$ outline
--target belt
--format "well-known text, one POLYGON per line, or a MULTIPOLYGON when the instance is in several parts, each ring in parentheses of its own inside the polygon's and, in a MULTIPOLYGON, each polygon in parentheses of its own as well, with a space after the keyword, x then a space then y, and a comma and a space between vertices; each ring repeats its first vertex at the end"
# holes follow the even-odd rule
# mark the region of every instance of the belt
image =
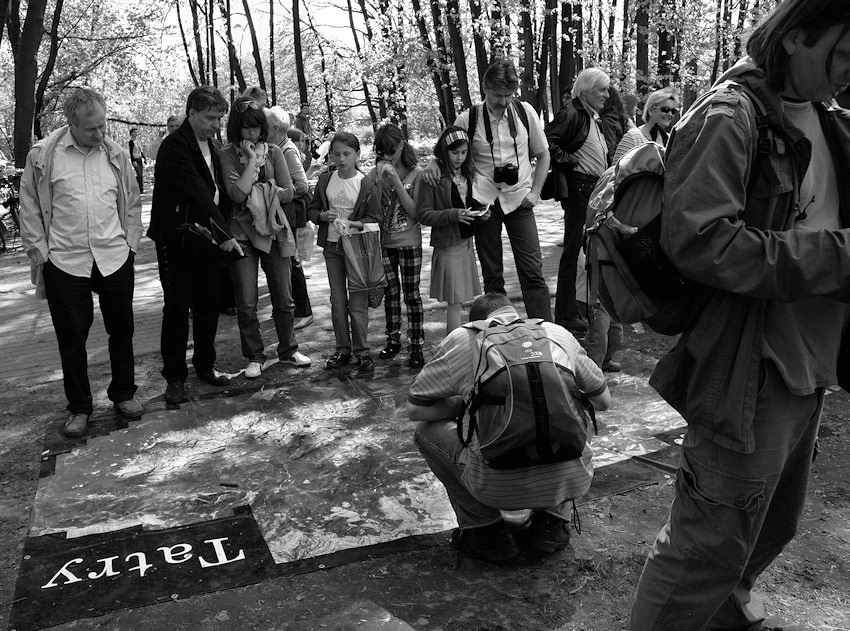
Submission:
POLYGON ((573 181, 579 183, 586 183, 595 184, 598 180, 600 176, 593 176, 578 172, 572 172, 567 174, 567 178, 568 182, 573 181))

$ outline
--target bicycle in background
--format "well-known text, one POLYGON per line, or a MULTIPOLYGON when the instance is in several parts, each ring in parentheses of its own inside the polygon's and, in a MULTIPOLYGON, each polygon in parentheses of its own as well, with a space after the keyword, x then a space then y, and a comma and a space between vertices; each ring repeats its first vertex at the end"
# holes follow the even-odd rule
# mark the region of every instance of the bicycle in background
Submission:
POLYGON ((20 223, 19 219, 20 207, 20 198, 19 194, 20 182, 23 171, 22 169, 14 169, 13 171, 4 173, 0 178, 0 206, 4 210, 0 210, 0 252, 5 252, 7 247, 12 248, 20 237, 20 223))

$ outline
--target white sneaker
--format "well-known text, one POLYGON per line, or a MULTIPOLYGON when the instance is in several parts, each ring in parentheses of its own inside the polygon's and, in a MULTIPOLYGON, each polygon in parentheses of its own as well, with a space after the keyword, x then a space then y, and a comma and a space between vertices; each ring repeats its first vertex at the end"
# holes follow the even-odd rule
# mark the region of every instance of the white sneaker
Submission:
POLYGON ((245 377, 251 379, 257 378, 261 376, 262 372, 262 363, 253 361, 249 363, 244 372, 245 377))
POLYGON ((297 367, 305 367, 311 365, 312 361, 310 358, 299 352, 295 351, 291 356, 285 359, 280 360, 281 363, 291 365, 297 367))
POLYGON ((313 315, 308 316, 295 319, 293 327, 294 330, 299 330, 304 328, 312 323, 314 319, 313 315))

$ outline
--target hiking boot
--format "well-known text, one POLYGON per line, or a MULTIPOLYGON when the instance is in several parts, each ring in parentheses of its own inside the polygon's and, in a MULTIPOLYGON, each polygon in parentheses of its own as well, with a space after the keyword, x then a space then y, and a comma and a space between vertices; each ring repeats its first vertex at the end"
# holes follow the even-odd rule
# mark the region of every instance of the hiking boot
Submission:
POLYGON ((379 357, 381 359, 390 359, 396 356, 400 352, 401 348, 401 344, 399 343, 388 342, 384 349, 380 350, 379 357))
POLYGON ((524 550, 546 553, 552 553, 567 547, 570 541, 569 522, 562 518, 544 512, 533 512, 529 528, 514 534, 520 547, 524 550))
POLYGON ((196 371, 197 377, 202 381, 214 386, 221 387, 227 386, 230 382, 229 377, 213 369, 202 371, 196 371))
POLYGON ((415 351, 411 351, 409 357, 408 366, 415 369, 419 369, 423 367, 425 363, 423 353, 417 350, 415 351))
POLYGON ((87 430, 87 426, 91 416, 90 414, 82 413, 70 413, 63 427, 63 434, 68 437, 74 438, 83 436, 87 430))
POLYGON ((349 363, 351 359, 351 355, 347 353, 342 353, 337 351, 327 360, 326 367, 329 369, 333 369, 338 368, 349 363))
POLYGON ((358 363, 358 372, 369 372, 374 371, 374 361, 370 355, 364 355, 356 358, 358 363))
POLYGON ((114 403, 114 409, 119 415, 127 419, 133 420, 141 418, 144 413, 144 407, 135 398, 123 401, 114 403))
POLYGON ((609 362, 603 363, 601 369, 606 372, 619 372, 623 369, 620 363, 612 361, 609 362))
POLYGON ((521 552, 504 522, 500 521, 484 527, 461 529, 455 529, 452 534, 451 545, 461 554, 493 563, 501 563, 517 557, 521 552))
POLYGON ((184 383, 180 381, 169 381, 164 395, 166 403, 173 405, 180 404, 185 398, 185 392, 184 383))

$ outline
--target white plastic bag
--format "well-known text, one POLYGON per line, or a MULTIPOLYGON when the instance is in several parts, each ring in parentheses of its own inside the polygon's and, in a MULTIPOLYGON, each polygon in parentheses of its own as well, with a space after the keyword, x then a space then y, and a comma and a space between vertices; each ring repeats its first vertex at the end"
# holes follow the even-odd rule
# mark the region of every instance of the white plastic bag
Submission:
POLYGON ((296 230, 297 235, 296 239, 297 243, 297 259, 303 263, 309 262, 315 248, 316 240, 316 232, 313 223, 308 221, 305 227, 299 228, 296 230))

